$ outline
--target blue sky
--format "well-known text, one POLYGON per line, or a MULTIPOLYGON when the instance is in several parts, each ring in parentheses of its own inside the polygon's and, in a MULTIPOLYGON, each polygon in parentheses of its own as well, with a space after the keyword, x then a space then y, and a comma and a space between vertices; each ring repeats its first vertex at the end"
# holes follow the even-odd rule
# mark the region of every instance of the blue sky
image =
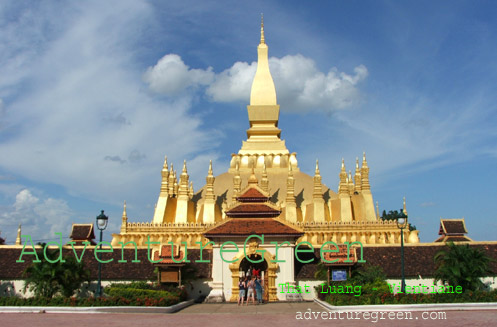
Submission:
POLYGON ((436 239, 440 218, 465 218, 470 237, 476 240, 496 240, 497 220, 497 169, 497 89, 497 10, 493 1, 292 1, 214 2, 198 1, 122 1, 3 1, 0 7, 0 229, 9 244, 14 242, 18 222, 36 240, 52 238, 55 231, 69 236, 71 222, 91 223, 102 208, 111 218, 106 238, 119 230, 123 200, 127 200, 129 221, 151 221, 160 185, 160 172, 165 154, 178 170, 185 158, 195 190, 203 185, 210 158, 217 174, 227 170, 231 153, 238 152, 248 126, 246 113, 259 38, 260 13, 264 11, 266 39, 281 112, 279 125, 289 150, 297 152, 300 169, 312 175, 316 157, 319 161, 324 183, 336 191, 341 158, 351 170, 357 156, 367 153, 374 200, 379 202, 381 210, 399 209, 406 195, 410 222, 417 226, 423 243, 436 239))

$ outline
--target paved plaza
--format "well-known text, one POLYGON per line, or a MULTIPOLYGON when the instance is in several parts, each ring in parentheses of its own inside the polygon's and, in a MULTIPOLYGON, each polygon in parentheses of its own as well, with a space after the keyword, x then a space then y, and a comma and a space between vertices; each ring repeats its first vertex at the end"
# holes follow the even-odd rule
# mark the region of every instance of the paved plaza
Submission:
POLYGON ((440 310, 433 312, 425 312, 417 311, 400 313, 405 316, 411 315, 411 320, 388 319, 389 312, 383 312, 383 320, 381 312, 359 313, 348 313, 349 319, 347 319, 347 313, 329 312, 314 302, 305 302, 303 303, 274 303, 255 306, 251 305, 242 307, 231 303, 209 304, 197 304, 193 305, 173 314, 129 313, 0 313, 0 320, 3 326, 29 327, 36 326, 44 327, 63 326, 177 326, 183 327, 194 326, 216 327, 227 326, 249 326, 253 327, 268 326, 361 326, 495 326, 497 319, 497 310, 483 310, 465 311, 449 310, 440 315, 440 310), (432 318, 446 315, 444 319, 427 319, 431 314, 432 318), (296 319, 298 312, 302 313, 301 319, 296 319))

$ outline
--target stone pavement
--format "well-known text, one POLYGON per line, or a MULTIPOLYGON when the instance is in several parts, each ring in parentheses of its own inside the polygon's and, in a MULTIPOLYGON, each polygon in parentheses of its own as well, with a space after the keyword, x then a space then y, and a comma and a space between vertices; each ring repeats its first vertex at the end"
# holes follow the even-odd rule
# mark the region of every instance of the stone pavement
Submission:
MULTIPOLYGON (((436 316, 440 316, 439 311, 433 312, 400 312, 407 317, 410 313, 411 320, 391 320, 388 316, 389 312, 369 312, 369 316, 363 312, 358 313, 330 312, 312 301, 300 303, 274 303, 257 306, 250 305, 241 307, 231 303, 209 304, 197 304, 193 305, 173 314, 129 313, 100 313, 96 314, 82 313, 0 313, 1 326, 31 327, 36 326, 44 327, 63 326, 120 326, 179 326, 183 327, 196 326, 209 327, 234 326, 238 327, 247 326, 255 327, 266 326, 327 326, 331 325, 336 326, 497 326, 497 310, 447 311, 441 316, 447 318, 442 320, 422 319, 436 316), (312 318, 310 319, 296 319, 299 311, 302 318, 312 318)), ((389 313, 398 315, 398 311, 389 313)))

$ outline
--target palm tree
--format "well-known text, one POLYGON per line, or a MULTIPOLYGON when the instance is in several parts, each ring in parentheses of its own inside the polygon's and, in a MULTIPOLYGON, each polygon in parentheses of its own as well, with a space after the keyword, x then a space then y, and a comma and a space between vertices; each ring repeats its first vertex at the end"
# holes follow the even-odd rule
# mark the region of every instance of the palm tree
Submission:
MULTIPOLYGON (((58 282, 58 263, 53 264, 47 261, 45 257, 42 253, 42 251, 37 251, 41 262, 34 263, 27 268, 26 269, 23 274, 25 278, 24 292, 28 289, 33 292, 35 296, 39 296, 48 298, 52 298, 60 290, 60 286, 58 282)), ((57 259, 58 252, 47 250, 46 256, 51 260, 57 259)), ((43 249, 46 244, 40 244, 43 249)))
POLYGON ((437 253, 434 258, 435 262, 438 266, 434 276, 436 281, 446 282, 453 287, 461 286, 463 290, 476 290, 483 289, 484 285, 479 278, 486 276, 490 273, 489 264, 492 259, 485 255, 483 251, 471 247, 467 244, 458 246, 450 241, 447 245, 449 250, 443 250, 437 253))
MULTIPOLYGON (((46 256, 42 254, 42 250, 38 255, 41 262, 34 263, 26 269, 24 273, 25 279, 24 291, 29 290, 33 292, 35 296, 50 298, 59 293, 66 297, 72 296, 76 290, 80 288, 83 282, 89 280, 90 275, 89 270, 85 269, 83 262, 77 262, 75 258, 71 256, 64 257, 64 262, 56 262, 52 263, 45 259, 47 258, 54 262, 59 257, 59 251, 47 249, 46 256)), ((43 249, 46 244, 40 244, 43 249)))

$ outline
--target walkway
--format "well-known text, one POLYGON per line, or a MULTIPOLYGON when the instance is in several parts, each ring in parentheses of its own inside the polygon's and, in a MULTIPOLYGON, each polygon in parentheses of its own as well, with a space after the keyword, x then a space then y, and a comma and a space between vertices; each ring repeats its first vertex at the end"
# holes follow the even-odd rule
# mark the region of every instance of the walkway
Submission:
POLYGON ((252 305, 241 307, 231 303, 213 304, 196 304, 174 314, 126 313, 93 314, 85 313, 0 313, 0 321, 3 326, 30 327, 37 326, 44 327, 63 326, 67 327, 76 326, 131 326, 135 327, 146 326, 216 327, 233 326, 239 327, 248 326, 253 327, 272 326, 297 327, 310 326, 439 326, 494 326, 497 319, 497 310, 467 311, 445 311, 446 319, 440 320, 426 320, 421 316, 440 315, 436 312, 410 312, 412 320, 391 320, 388 316, 389 312, 357 313, 330 313, 317 304, 310 302, 302 303, 274 303, 257 306, 252 305), (301 320, 296 319, 299 312, 303 315, 301 320))

